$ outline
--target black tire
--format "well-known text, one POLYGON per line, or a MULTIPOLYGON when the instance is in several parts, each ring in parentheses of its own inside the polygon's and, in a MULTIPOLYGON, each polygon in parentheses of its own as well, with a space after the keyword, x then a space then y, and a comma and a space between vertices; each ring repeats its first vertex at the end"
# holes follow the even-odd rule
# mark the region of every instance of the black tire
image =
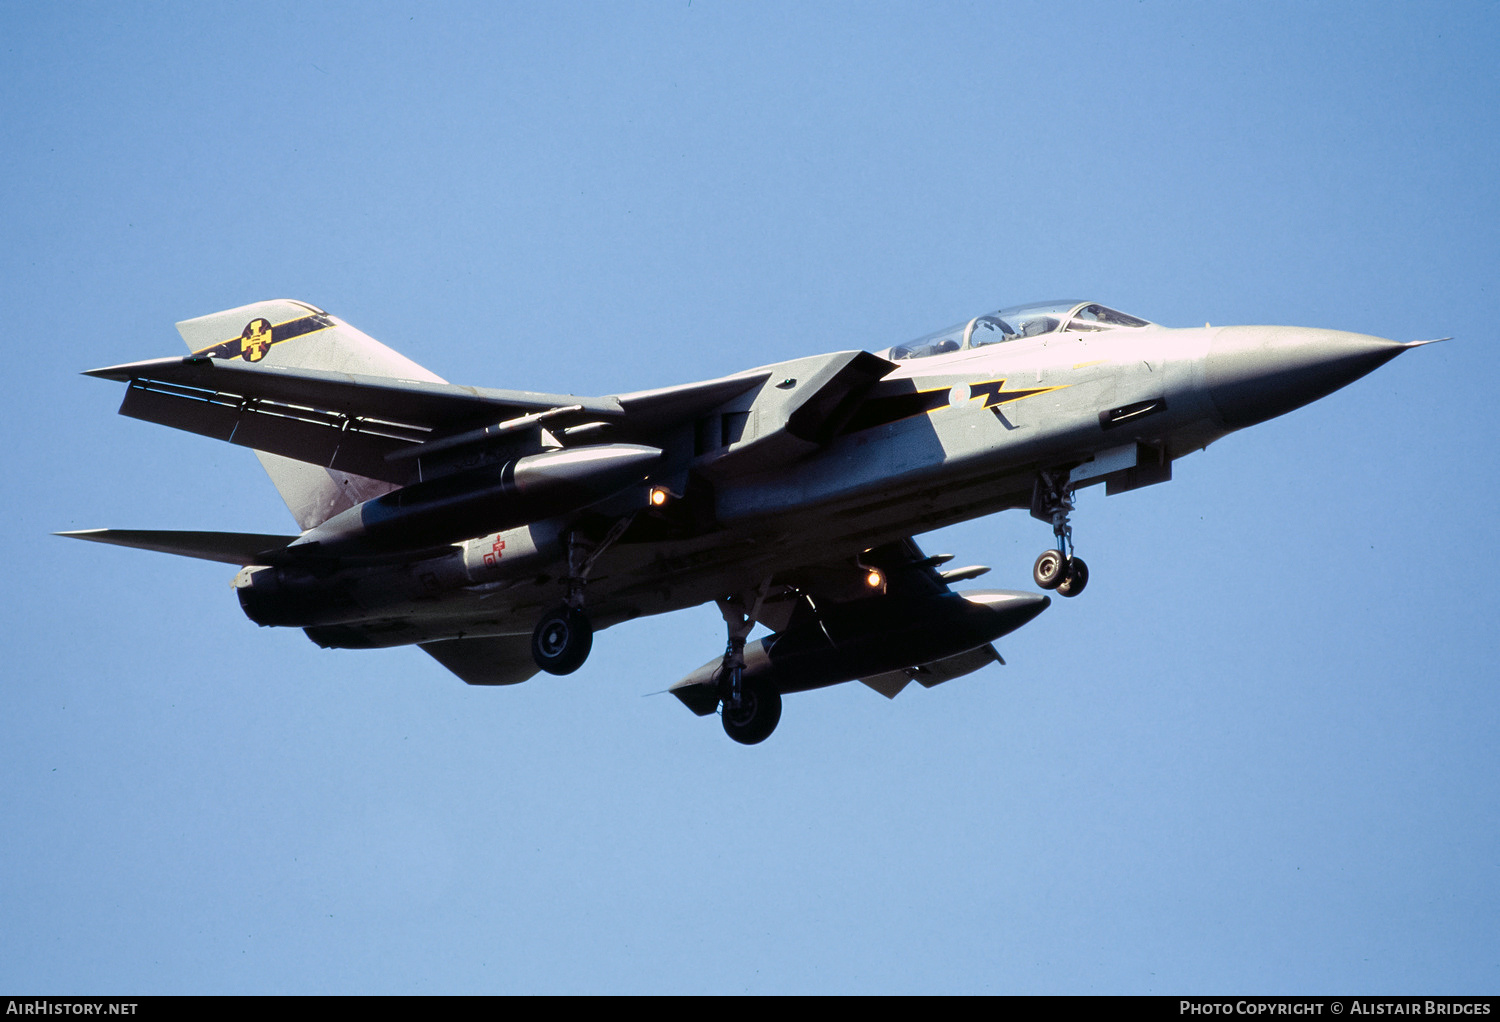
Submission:
POLYGON ((747 745, 758 744, 770 736, 779 722, 782 706, 780 693, 774 689, 745 686, 742 693, 741 704, 737 709, 731 709, 727 703, 723 706, 721 716, 725 732, 732 740, 747 745))
POLYGON ((1066 597, 1074 597, 1080 594, 1087 585, 1089 574, 1087 564, 1080 558, 1074 557, 1069 560, 1064 578, 1056 589, 1059 595, 1066 597))
POLYGON ((579 669, 587 659, 592 647, 592 627, 584 610, 564 606, 544 615, 535 628, 532 638, 532 652, 535 664, 542 670, 553 675, 567 675, 579 669))
POLYGON ((1036 585, 1045 590, 1057 589, 1065 578, 1068 560, 1060 550, 1052 549, 1043 552, 1034 562, 1033 577, 1036 585))

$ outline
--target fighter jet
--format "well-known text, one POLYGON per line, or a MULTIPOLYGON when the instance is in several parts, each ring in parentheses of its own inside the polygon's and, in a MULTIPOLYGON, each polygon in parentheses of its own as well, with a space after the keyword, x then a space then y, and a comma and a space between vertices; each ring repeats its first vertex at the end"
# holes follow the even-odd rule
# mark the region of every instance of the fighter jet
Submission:
POLYGON ((598 398, 452 385, 325 311, 301 302, 276 299, 177 323, 192 355, 121 364, 86 374, 127 384, 121 413, 253 449, 299 524, 298 535, 91 529, 61 535, 241 565, 234 583, 244 613, 258 625, 301 628, 320 647, 368 649, 415 644, 468 684, 500 686, 578 670, 589 656, 593 632, 631 619, 715 601, 726 623, 727 648, 669 689, 700 717, 718 712, 727 735, 744 745, 764 741, 778 724, 784 694, 858 679, 891 699, 912 681, 929 687, 1003 661, 992 644, 1050 606, 1046 593, 949 587, 988 572, 986 566, 946 567, 952 555, 925 555, 913 535, 1011 508, 1050 524, 1053 540, 1033 565, 1038 589, 1076 598, 1090 575, 1074 548, 1071 524, 1076 490, 1101 482, 1110 495, 1170 480, 1174 462, 1228 434, 1324 397, 1417 345, 1333 330, 1246 326, 1170 329, 1089 301, 1064 300, 1004 308, 881 352, 844 351, 781 362, 706 381, 598 398), (748 643, 757 624, 772 634, 748 643))

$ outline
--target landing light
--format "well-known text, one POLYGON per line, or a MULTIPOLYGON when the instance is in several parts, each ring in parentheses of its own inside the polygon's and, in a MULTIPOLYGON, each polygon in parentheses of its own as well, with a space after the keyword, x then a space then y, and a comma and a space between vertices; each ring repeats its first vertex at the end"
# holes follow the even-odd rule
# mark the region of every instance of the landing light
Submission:
POLYGON ((650 492, 650 504, 654 507, 661 507, 665 505, 669 497, 669 493, 664 487, 653 487, 650 492))
POLYGON ((873 589, 879 588, 883 585, 884 581, 882 573, 874 568, 868 571, 865 579, 867 586, 873 589))

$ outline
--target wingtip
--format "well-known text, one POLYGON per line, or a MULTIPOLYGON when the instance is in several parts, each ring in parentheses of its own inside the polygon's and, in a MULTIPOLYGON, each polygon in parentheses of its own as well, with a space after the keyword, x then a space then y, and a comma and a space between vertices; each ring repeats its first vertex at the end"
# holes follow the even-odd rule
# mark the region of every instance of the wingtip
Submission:
POLYGON ((200 356, 171 356, 128 363, 88 370, 81 373, 85 376, 123 382, 148 374, 153 369, 189 364, 212 364, 212 359, 200 356))

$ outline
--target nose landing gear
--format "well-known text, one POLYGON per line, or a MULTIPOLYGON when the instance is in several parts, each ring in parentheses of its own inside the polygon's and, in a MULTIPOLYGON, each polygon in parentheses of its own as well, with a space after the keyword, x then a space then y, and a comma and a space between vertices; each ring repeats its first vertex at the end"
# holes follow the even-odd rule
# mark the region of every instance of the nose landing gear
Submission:
POLYGON ((1043 590, 1054 590, 1064 597, 1075 597, 1083 591, 1089 578, 1088 567, 1082 559, 1073 555, 1072 531, 1069 516, 1074 507, 1073 489, 1069 487, 1069 471, 1041 471, 1034 487, 1031 516, 1052 523, 1056 547, 1042 553, 1034 563, 1033 574, 1034 582, 1043 590))

